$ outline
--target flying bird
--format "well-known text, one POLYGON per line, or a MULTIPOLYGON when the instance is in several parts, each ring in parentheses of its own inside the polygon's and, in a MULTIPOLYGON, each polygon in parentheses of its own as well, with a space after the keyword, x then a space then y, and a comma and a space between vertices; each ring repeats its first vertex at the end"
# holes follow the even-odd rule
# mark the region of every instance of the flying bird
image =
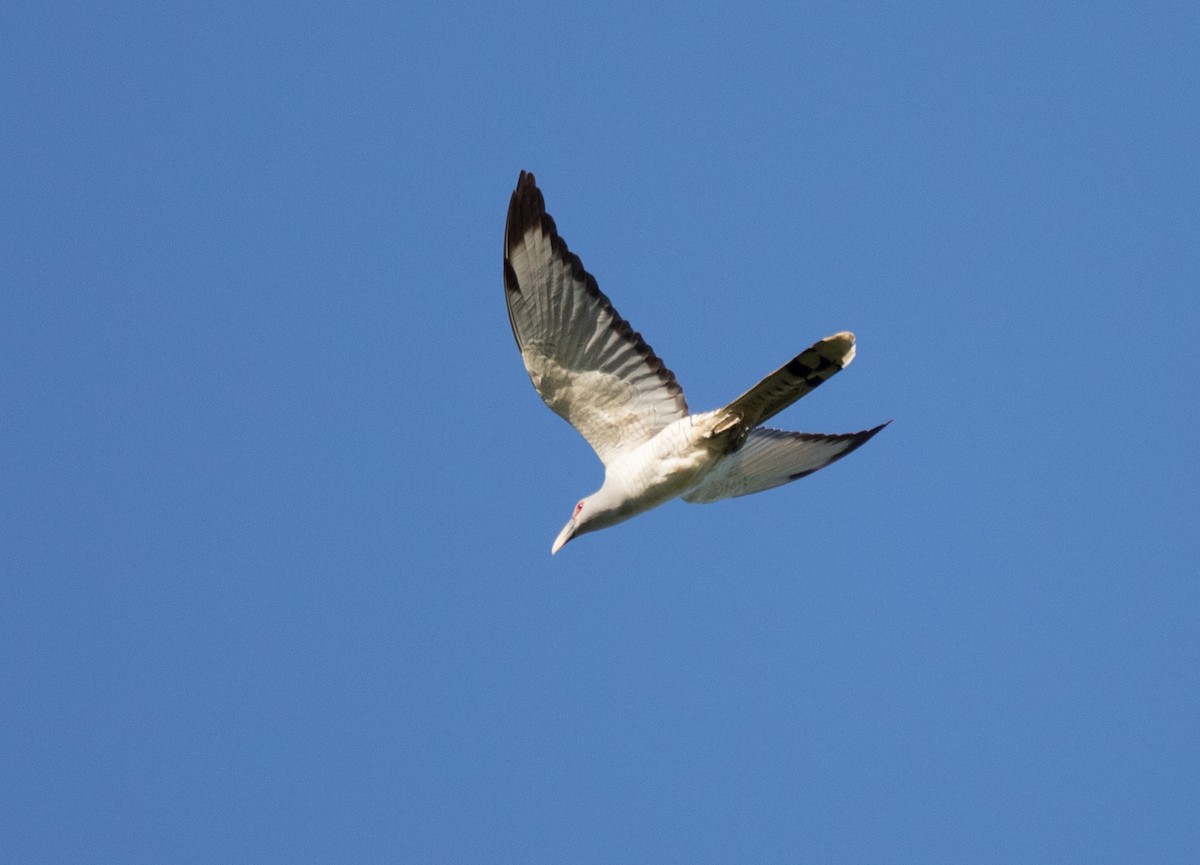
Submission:
POLYGON ((603 487, 576 503, 571 518, 552 544, 552 555, 575 536, 609 527, 678 497, 688 502, 705 503, 766 490, 812 474, 860 447, 888 424, 849 434, 821 434, 778 430, 760 426, 842 370, 855 357, 855 335, 844 331, 820 340, 723 408, 691 415, 676 377, 620 315, 557 231, 532 173, 522 171, 509 205, 504 243, 504 282, 510 323, 532 384, 548 406, 583 435, 606 467, 603 487))

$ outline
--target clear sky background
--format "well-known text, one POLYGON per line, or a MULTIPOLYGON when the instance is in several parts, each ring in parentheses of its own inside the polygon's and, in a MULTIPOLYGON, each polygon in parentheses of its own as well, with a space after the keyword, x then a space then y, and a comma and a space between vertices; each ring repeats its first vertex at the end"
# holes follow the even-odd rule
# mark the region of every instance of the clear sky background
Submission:
POLYGON ((1197 445, 1200 307, 1200 14, 1195 3, 463 4, 9 3, 0 14, 0 854, 2 862, 799 863, 1193 863, 1200 860, 1200 527, 1197 445), (818 338, 848 328, 860 339, 854 365, 776 420, 791 428, 835 433, 895 423, 846 461, 783 489, 708 506, 671 505, 548 554, 576 499, 600 486, 603 470, 583 440, 541 403, 525 374, 505 316, 500 257, 507 201, 521 168, 535 171, 562 233, 621 311, 676 373, 695 410, 719 407, 818 338))

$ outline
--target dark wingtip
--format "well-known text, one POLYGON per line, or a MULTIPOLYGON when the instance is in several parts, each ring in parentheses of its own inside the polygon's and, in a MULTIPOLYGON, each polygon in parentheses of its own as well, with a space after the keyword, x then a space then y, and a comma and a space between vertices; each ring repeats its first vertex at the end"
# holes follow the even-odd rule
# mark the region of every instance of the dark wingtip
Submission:
POLYGON ((506 223, 505 242, 505 255, 507 259, 509 248, 522 237, 529 226, 546 217, 544 199, 536 183, 536 179, 533 173, 521 169, 516 188, 511 197, 506 223))
POLYGON ((861 431, 853 434, 855 441, 839 458, 848 454, 860 447, 892 423, 891 418, 875 427, 868 430, 861 431))
POLYGON ((790 475, 789 480, 794 481, 808 476, 842 459, 855 451, 893 422, 890 418, 889 420, 873 428, 855 433, 840 435, 802 434, 813 438, 842 439, 849 437, 853 439, 852 444, 828 462, 818 467, 790 475))

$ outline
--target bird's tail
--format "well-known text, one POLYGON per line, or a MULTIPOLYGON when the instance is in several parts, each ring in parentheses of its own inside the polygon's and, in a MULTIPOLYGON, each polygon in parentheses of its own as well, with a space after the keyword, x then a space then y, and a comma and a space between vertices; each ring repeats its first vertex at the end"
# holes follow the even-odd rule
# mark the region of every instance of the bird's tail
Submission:
POLYGON ((744 434, 785 409, 819 386, 848 365, 855 356, 855 336, 849 332, 841 332, 821 340, 801 353, 725 407, 714 431, 714 436, 740 427, 742 434, 737 438, 744 439, 744 434))

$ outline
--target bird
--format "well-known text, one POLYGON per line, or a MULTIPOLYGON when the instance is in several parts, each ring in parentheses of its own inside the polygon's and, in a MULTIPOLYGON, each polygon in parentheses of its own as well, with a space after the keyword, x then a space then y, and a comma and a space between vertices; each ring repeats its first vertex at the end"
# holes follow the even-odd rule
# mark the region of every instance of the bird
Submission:
POLYGON ((504 285, 510 324, 532 384, 545 403, 586 438, 606 469, 602 487, 575 503, 571 517, 552 543, 552 556, 575 537, 617 524, 678 497, 689 503, 707 503, 770 489, 810 475, 862 446, 892 421, 852 434, 821 434, 775 429, 761 425, 844 369, 856 355, 855 335, 845 330, 818 341, 724 407, 697 414, 690 413, 680 383, 642 337, 621 316, 559 234, 533 174, 522 169, 509 202, 504 239, 504 285))

